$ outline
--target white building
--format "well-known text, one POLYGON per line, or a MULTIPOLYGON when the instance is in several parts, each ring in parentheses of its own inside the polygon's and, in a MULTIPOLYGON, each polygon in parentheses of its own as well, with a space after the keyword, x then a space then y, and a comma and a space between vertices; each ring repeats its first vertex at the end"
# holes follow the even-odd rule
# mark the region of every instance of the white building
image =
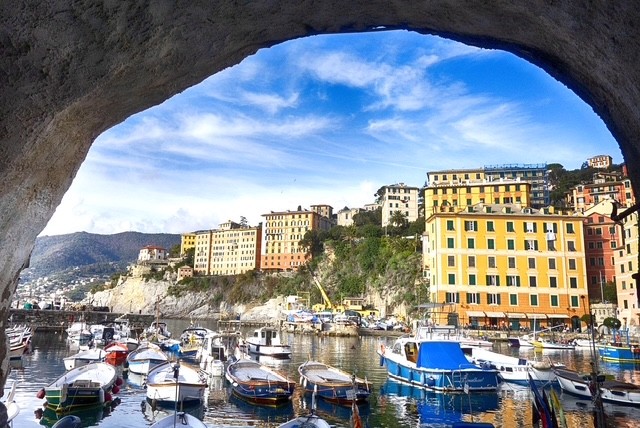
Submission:
POLYGON ((405 185, 404 183, 382 186, 382 194, 380 195, 380 201, 382 208, 382 227, 389 225, 394 213, 398 211, 403 214, 407 222, 412 222, 416 221, 418 217, 419 195, 419 188, 405 185))

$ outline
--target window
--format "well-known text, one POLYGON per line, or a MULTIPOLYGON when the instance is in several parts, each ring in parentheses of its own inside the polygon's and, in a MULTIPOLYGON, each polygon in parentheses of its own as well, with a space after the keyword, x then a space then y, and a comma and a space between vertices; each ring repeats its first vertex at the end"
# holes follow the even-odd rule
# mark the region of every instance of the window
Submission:
POLYGON ((488 239, 487 242, 487 248, 491 250, 495 249, 495 240, 493 239, 488 239))
POLYGON ((448 284, 451 285, 455 285, 456 281, 455 280, 455 274, 451 273, 449 273, 448 276, 448 284))
POLYGON ((571 301, 570 305, 575 308, 579 307, 579 303, 578 296, 571 296, 571 301))
POLYGON ((493 256, 488 256, 488 267, 491 268, 496 268, 496 258, 493 256))
POLYGON ((556 259, 554 258, 549 258, 548 261, 548 266, 549 270, 555 270, 556 268, 556 259))
POLYGON ((454 221, 452 220, 447 220, 447 229, 448 231, 452 231, 455 230, 454 227, 454 221))
POLYGON ((520 280, 519 276, 515 275, 508 275, 507 278, 507 286, 511 286, 520 287, 520 280))
POLYGON ((486 278, 486 285, 489 286, 500 286, 499 275, 487 275, 486 278))
POLYGON ((513 269, 517 268, 516 267, 516 258, 514 257, 508 257, 508 268, 513 269))
POLYGON ((531 257, 529 258, 528 259, 528 268, 531 269, 536 269, 536 259, 532 257, 531 257))
POLYGON ((549 277, 549 284, 550 288, 557 288, 557 277, 549 277))
POLYGON ((550 306, 553 307, 559 307, 559 297, 556 295, 551 295, 550 298, 550 306))
POLYGON ((469 274, 469 285, 476 285, 476 275, 474 274, 469 274))
POLYGON ((487 231, 492 232, 494 232, 495 231, 494 226, 494 222, 492 221, 488 221, 487 224, 487 231))
POLYGON ((475 239, 473 238, 468 238, 467 240, 467 244, 469 249, 474 249, 475 247, 475 239))
POLYGON ((447 248, 454 248, 455 244, 454 238, 447 238, 447 248))
POLYGON ((530 233, 536 233, 537 231, 537 224, 534 222, 524 222, 524 228, 525 232, 530 233))
POLYGON ((515 240, 511 239, 508 239, 507 242, 507 249, 510 250, 515 250, 515 240))
POLYGON ((528 239, 526 240, 525 241, 525 249, 529 251, 537 251, 538 249, 538 244, 537 240, 533 239, 528 239))
POLYGON ((536 295, 531 295, 530 298, 530 306, 538 306, 538 296, 536 295))
POLYGON ((468 266, 471 268, 475 268, 476 266, 475 260, 475 256, 468 256, 468 266))
POLYGON ((468 305, 469 304, 480 304, 480 293, 467 293, 466 297, 468 305))
POLYGON ((508 221, 506 225, 507 227, 507 232, 515 232, 514 223, 512 221, 508 221))
POLYGON ((573 223, 567 223, 566 226, 567 233, 571 234, 575 233, 574 231, 574 227, 573 223))
POLYGON ((573 241, 567 241, 568 252, 569 251, 576 251, 575 242, 573 241))
POLYGON ((513 306, 518 306, 518 295, 516 294, 510 294, 509 297, 510 301, 510 305, 513 306))
POLYGON ((476 221, 464 221, 465 231, 477 231, 478 229, 478 222, 476 221))
POLYGON ((529 287, 537 287, 537 277, 535 276, 529 276, 529 287))
POLYGON ((446 303, 460 303, 459 294, 458 292, 447 292, 446 295, 445 300, 446 298, 446 303))
POLYGON ((491 305, 500 305, 500 294, 494 294, 490 293, 488 294, 487 295, 487 303, 491 305))
POLYGON ((455 256, 453 255, 449 255, 447 258, 447 266, 452 267, 456 266, 455 265, 455 256))
POLYGON ((577 279, 576 277, 570 277, 569 280, 570 284, 570 288, 574 288, 572 289, 578 288, 578 284, 577 279))
POLYGON ((576 259, 568 259, 568 262, 569 270, 576 270, 576 259))

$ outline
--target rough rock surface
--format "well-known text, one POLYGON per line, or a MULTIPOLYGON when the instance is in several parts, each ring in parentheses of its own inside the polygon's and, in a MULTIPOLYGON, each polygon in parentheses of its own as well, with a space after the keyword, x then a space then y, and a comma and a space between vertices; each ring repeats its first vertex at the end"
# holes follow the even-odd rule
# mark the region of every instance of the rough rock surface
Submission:
MULTIPOLYGON (((417 2, 412 0, 236 2, 231 0, 174 2, 81 0, 72 3, 49 0, 30 2, 21 0, 0 2, 0 81, 2 96, 0 100, 0 227, 0 290, 2 297, 0 320, 6 320, 7 308, 21 269, 25 266, 37 235, 42 231, 69 186, 96 135, 129 116, 158 103, 261 49, 287 40, 316 34, 365 31, 382 27, 436 34, 479 46, 504 49, 537 64, 572 89, 601 116, 620 145, 636 192, 640 189, 640 141, 640 89, 640 10, 634 2, 526 1, 498 0, 490 2, 443 0, 417 2)), ((6 347, 0 347, 0 379, 6 378, 6 347)))

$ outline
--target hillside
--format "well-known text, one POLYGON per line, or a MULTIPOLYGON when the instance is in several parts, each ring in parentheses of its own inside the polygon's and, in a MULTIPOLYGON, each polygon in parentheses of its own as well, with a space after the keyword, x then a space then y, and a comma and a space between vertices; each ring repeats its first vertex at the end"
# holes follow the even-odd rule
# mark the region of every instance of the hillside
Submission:
POLYGON ((34 276, 49 276, 66 270, 92 266, 91 270, 101 271, 105 270, 109 271, 118 269, 110 266, 122 266, 135 261, 141 248, 148 245, 156 245, 171 250, 175 245, 180 244, 180 234, 151 234, 135 232, 126 232, 110 235, 101 235, 82 232, 53 236, 45 236, 37 238, 30 262, 29 273, 34 276))

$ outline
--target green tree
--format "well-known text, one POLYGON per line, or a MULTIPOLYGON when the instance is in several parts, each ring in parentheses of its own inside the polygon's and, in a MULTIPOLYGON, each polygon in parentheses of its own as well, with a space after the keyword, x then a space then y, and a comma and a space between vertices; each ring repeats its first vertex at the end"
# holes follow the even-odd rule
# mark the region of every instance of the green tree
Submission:
POLYGON ((392 214, 389 220, 389 223, 394 226, 399 227, 405 226, 407 223, 407 218, 405 214, 398 210, 392 212, 392 214))
POLYGON ((180 257, 181 244, 177 244, 170 248, 169 256, 172 258, 175 258, 180 257))
POLYGON ((621 321, 616 318, 612 317, 609 317, 604 319, 603 324, 604 325, 611 329, 615 330, 619 329, 621 325, 621 321))
POLYGON ((314 229, 306 232, 303 238, 299 241, 299 245, 304 249, 307 254, 313 257, 316 257, 323 253, 324 248, 323 243, 324 239, 321 235, 321 232, 316 229, 314 229))

